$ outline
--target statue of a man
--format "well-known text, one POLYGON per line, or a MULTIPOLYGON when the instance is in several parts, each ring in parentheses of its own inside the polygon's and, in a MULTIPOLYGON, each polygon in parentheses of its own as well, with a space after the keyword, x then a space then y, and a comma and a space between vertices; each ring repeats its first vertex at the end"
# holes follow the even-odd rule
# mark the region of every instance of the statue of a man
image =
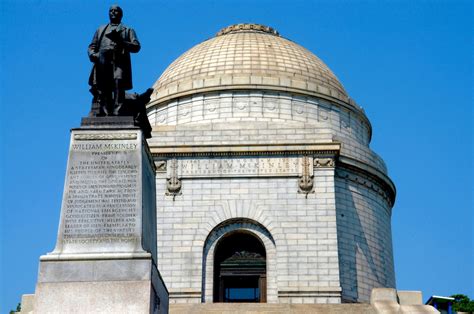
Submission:
POLYGON ((122 24, 123 11, 118 5, 112 5, 109 10, 110 23, 99 27, 95 33, 91 43, 88 48, 88 53, 90 61, 94 64, 89 80, 91 91, 94 96, 94 101, 98 103, 100 109, 98 115, 102 116, 109 115, 120 115, 125 98, 125 91, 132 89, 132 77, 130 53, 137 53, 140 49, 140 44, 134 30, 122 24))

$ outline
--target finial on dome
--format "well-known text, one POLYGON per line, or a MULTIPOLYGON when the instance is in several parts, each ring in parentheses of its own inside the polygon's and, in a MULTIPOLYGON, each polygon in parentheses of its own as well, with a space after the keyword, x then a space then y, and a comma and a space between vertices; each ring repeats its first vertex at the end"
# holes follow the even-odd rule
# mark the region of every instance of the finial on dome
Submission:
POLYGON ((216 35, 217 36, 225 35, 227 34, 239 32, 244 32, 253 31, 262 32, 277 36, 280 36, 278 31, 271 27, 259 24, 247 23, 243 23, 239 24, 235 24, 224 28, 219 31, 216 35))

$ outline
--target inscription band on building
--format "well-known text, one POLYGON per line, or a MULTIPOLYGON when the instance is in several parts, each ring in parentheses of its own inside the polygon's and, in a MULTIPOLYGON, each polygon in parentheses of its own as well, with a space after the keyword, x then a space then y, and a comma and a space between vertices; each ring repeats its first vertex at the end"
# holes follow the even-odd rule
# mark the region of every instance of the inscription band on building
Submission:
MULTIPOLYGON (((176 173, 178 177, 217 177, 244 176, 297 176, 302 174, 304 165, 302 156, 292 156, 290 157, 251 157, 229 158, 212 158, 178 159, 176 173)), ((170 168, 168 165, 168 177, 171 177, 170 168)), ((311 170, 313 166, 311 161, 311 165, 307 165, 311 170)))

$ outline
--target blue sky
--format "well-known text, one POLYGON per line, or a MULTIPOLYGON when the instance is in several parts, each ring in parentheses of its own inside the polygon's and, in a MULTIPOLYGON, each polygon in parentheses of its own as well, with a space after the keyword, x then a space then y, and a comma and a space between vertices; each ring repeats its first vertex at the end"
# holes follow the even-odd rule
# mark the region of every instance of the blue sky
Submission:
MULTIPOLYGON (((251 22, 273 26, 284 36, 307 48, 321 58, 336 74, 348 92, 365 110, 373 126, 372 147, 386 162, 398 192, 392 218, 397 288, 423 291, 425 301, 430 295, 467 294, 474 299, 473 212, 473 37, 474 31, 473 4, 469 1, 247 1, 206 0, 202 1, 135 1, 119 1, 124 10, 124 23, 135 28, 142 44, 142 50, 133 56, 134 86, 138 93, 151 86, 170 63, 187 49, 212 36, 223 27, 236 23, 251 22)), ((108 21, 107 12, 111 2, 60 0, 1 0, 0 5, 1 66, 0 115, 0 200, 1 204, 0 247, 0 313, 15 308, 22 294, 34 292, 39 256, 53 250, 56 239, 67 157, 70 129, 79 126, 81 117, 88 114, 90 103, 87 81, 90 67, 86 49, 97 26, 108 21)))

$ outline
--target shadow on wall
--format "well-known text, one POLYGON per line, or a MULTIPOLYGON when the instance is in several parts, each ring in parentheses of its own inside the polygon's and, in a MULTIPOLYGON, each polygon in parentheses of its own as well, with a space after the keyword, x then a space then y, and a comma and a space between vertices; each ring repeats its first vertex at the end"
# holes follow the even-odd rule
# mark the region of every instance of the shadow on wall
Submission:
MULTIPOLYGON (((336 203, 338 243, 339 262, 342 291, 342 301, 346 303, 369 301, 370 295, 370 289, 378 287, 388 287, 387 279, 384 274, 380 274, 380 267, 377 267, 376 260, 370 248, 368 239, 369 233, 373 233, 381 227, 375 225, 371 231, 367 225, 368 222, 362 223, 369 218, 364 217, 364 210, 366 215, 370 215, 371 208, 363 208, 362 202, 357 202, 356 195, 360 195, 361 200, 368 197, 362 194, 358 187, 351 184, 346 180, 339 178, 336 181, 336 203), (374 278, 377 286, 371 286, 367 281, 367 275, 374 278), (367 296, 360 292, 364 289, 367 289, 367 296)), ((379 248, 386 248, 386 243, 381 239, 384 237, 371 237, 377 240, 379 248)), ((384 266, 385 264, 385 255, 378 256, 384 266)))

